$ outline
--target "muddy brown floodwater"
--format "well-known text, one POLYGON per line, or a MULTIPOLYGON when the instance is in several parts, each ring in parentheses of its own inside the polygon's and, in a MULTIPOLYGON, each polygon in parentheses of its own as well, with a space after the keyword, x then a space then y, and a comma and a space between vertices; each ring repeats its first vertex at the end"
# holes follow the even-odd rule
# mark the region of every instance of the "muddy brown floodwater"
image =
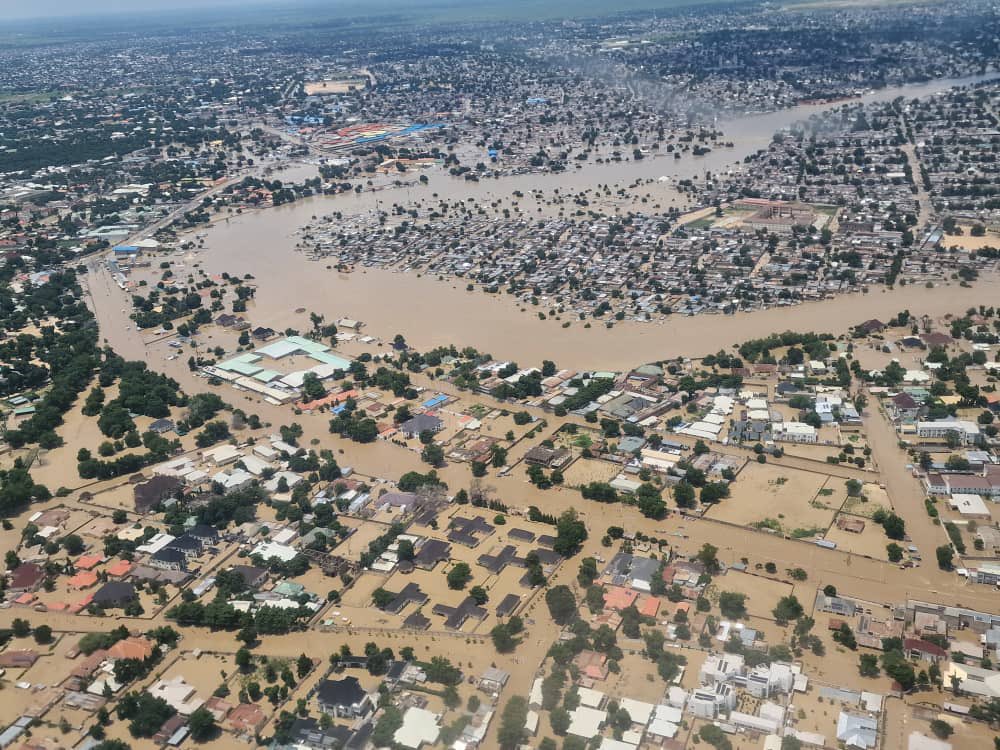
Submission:
MULTIPOLYGON (((623 369, 653 360, 710 353, 747 339, 787 329, 839 332, 866 318, 890 316, 907 307, 934 315, 961 311, 973 304, 994 304, 1000 290, 1000 278, 986 275, 970 289, 948 281, 933 289, 908 287, 844 296, 830 300, 731 316, 705 315, 654 322, 620 322, 610 329, 597 320, 589 330, 579 319, 562 328, 571 315, 540 321, 530 305, 524 313, 510 296, 465 291, 466 281, 370 268, 344 275, 326 267, 324 262, 311 262, 294 249, 297 231, 315 215, 339 212, 346 216, 387 208, 394 202, 449 200, 509 201, 515 190, 527 196, 521 203, 529 212, 537 207, 530 194, 539 189, 546 196, 609 184, 651 180, 648 189, 665 197, 675 189, 658 178, 682 179, 706 172, 737 168, 744 157, 767 145, 775 131, 825 109, 814 105, 720 123, 735 148, 717 149, 702 158, 652 158, 636 162, 592 164, 562 174, 525 174, 472 183, 435 174, 430 187, 408 186, 302 200, 291 205, 237 216, 204 230, 204 250, 190 255, 185 264, 199 263, 209 273, 253 274, 259 287, 252 314, 254 324, 276 328, 301 327, 303 318, 293 312, 298 307, 324 314, 328 321, 345 316, 365 321, 368 333, 386 338, 401 332, 410 344, 422 350, 437 345, 471 345, 499 357, 532 364, 546 358, 573 369, 623 369)), ((974 83, 990 77, 972 77, 882 90, 860 98, 864 101, 925 96, 955 85, 974 83)))

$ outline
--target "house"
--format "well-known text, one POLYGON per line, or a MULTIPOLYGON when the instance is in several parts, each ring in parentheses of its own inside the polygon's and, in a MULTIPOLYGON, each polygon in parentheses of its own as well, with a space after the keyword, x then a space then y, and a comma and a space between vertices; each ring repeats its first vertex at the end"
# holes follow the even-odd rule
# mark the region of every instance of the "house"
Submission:
POLYGON ((263 568, 253 566, 241 565, 236 565, 229 569, 229 572, 240 576, 249 589, 257 589, 267 580, 268 570, 263 568))
POLYGON ((544 468, 554 468, 559 469, 566 465, 572 458, 572 454, 567 449, 552 449, 541 445, 531 447, 524 456, 524 460, 527 464, 540 466, 544 468))
POLYGON ((266 327, 257 327, 252 330, 251 334, 254 339, 261 341, 266 341, 273 337, 277 334, 273 329, 266 327))
POLYGON ((185 533, 171 541, 164 549, 173 549, 182 553, 186 559, 197 556, 201 553, 203 546, 202 542, 188 533, 185 533))
POLYGON ((137 600, 137 595, 134 586, 130 583, 118 581, 112 581, 107 583, 95 592, 92 599, 92 603, 98 606, 108 608, 121 607, 130 602, 137 600))
POLYGON ((417 750, 425 744, 432 745, 437 742, 440 732, 437 714, 422 708, 411 706, 403 716, 402 724, 395 732, 393 736, 394 742, 410 750, 417 750))
POLYGON ((888 405, 888 409, 892 418, 897 421, 912 421, 916 419, 920 411, 921 405, 909 393, 903 392, 891 398, 888 405))
POLYGON ((848 748, 855 748, 862 750, 875 747, 877 740, 877 721, 869 717, 841 712, 838 718, 837 727, 837 739, 848 748))
POLYGON ((877 319, 870 319, 854 327, 855 334, 862 336, 866 336, 883 331, 887 327, 884 323, 877 319))
POLYGON ((219 532, 212 526, 205 524, 196 524, 187 530, 186 535, 198 540, 205 544, 213 544, 219 541, 219 532))
POLYGON ((10 572, 8 584, 8 591, 15 593, 33 592, 38 590, 45 578, 45 573, 44 569, 34 563, 26 562, 19 565, 10 572))
POLYGON ((339 680, 324 680, 318 687, 316 691, 317 702, 321 710, 336 717, 354 719, 364 717, 374 709, 370 696, 363 690, 357 678, 350 676, 339 680))
POLYGON ((402 423, 398 427, 399 431, 408 438, 418 437, 422 432, 428 431, 432 433, 436 433, 442 429, 443 423, 441 419, 431 414, 419 414, 402 423))
POLYGON ((194 687, 186 682, 182 676, 178 675, 169 680, 160 680, 148 689, 149 694, 164 700, 180 714, 184 716, 188 716, 202 706, 204 701, 198 698, 194 687))
POLYGON ((478 685, 479 689, 487 693, 499 693, 506 684, 510 677, 510 673, 495 667, 491 667, 486 669, 479 681, 478 685))
POLYGON ((929 661, 937 663, 945 660, 949 657, 947 651, 939 646, 924 639, 906 638, 903 644, 905 653, 912 659, 925 659, 929 661))
POLYGON ((164 570, 171 570, 180 571, 186 569, 187 557, 181 550, 170 547, 165 547, 152 555, 147 563, 152 567, 164 570))
POLYGON ((142 661, 152 656, 154 650, 154 646, 153 642, 143 637, 128 637, 112 645, 107 651, 107 657, 110 659, 134 659, 142 661))
POLYGON ((146 482, 136 485, 133 489, 135 511, 140 514, 145 514, 149 512, 165 499, 174 496, 178 491, 182 483, 180 478, 172 476, 156 475, 146 482))
POLYGON ((163 434, 174 430, 175 426, 174 422, 166 418, 162 418, 156 420, 150 424, 149 431, 159 434, 163 434))

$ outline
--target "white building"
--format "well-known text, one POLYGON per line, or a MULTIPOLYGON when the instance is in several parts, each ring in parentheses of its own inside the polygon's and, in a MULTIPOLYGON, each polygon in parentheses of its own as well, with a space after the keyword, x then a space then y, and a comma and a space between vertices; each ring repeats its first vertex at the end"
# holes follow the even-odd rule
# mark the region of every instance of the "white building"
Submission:
POLYGON ((810 425, 804 423, 791 421, 793 422, 780 422, 772 423, 772 434, 775 440, 788 442, 807 443, 816 443, 818 438, 816 428, 810 425))
POLYGON ((979 426, 974 422, 962 420, 942 420, 929 422, 917 421, 917 435, 922 438, 935 439, 947 438, 950 433, 955 433, 963 445, 971 445, 978 442, 980 435, 979 426))
POLYGON ((734 676, 743 674, 745 664, 743 656, 739 654, 732 654, 724 653, 717 655, 712 655, 705 659, 699 671, 699 681, 701 685, 708 686, 721 682, 727 682, 734 676))
POLYGON ((720 682, 709 688, 702 688, 694 691, 687 705, 687 710, 698 718, 713 720, 720 715, 732 711, 736 704, 736 691, 730 683, 720 682))

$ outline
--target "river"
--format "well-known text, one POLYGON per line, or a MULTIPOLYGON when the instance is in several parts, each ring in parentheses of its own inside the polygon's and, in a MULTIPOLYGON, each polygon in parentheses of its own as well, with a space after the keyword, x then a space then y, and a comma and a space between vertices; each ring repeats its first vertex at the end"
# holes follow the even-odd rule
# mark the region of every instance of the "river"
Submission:
MULTIPOLYGON (((994 304, 1000 290, 1000 279, 985 276, 970 290, 948 281, 933 289, 909 287, 850 295, 827 301, 729 316, 677 317, 654 323, 622 322, 609 329, 597 321, 591 329, 575 319, 567 329, 557 320, 539 321, 533 308, 523 312, 509 296, 465 291, 466 281, 366 268, 350 274, 339 273, 320 262, 311 262, 295 250, 296 232, 316 215, 339 212, 345 217, 416 201, 426 205, 437 200, 502 201, 513 206, 515 190, 523 194, 516 205, 529 213, 539 210, 556 191, 573 193, 599 185, 625 185, 644 180, 652 197, 651 204, 677 202, 678 195, 670 182, 705 173, 737 169, 745 157, 768 145, 774 132, 830 107, 806 104, 789 110, 740 118, 721 124, 733 148, 717 148, 705 156, 676 159, 666 156, 626 162, 586 163, 579 169, 553 174, 525 174, 472 182, 432 173, 429 186, 396 186, 384 179, 381 190, 309 198, 286 206, 238 215, 207 228, 203 250, 188 255, 187 263, 199 263, 209 273, 253 274, 260 289, 249 314, 255 326, 308 328, 308 315, 293 312, 298 307, 324 314, 329 321, 344 316, 365 321, 368 333, 388 339, 399 332, 420 349, 442 344, 471 345, 500 357, 535 364, 545 357, 573 369, 624 369, 644 362, 678 356, 697 356, 729 347, 745 339, 787 329, 841 332, 866 318, 890 316, 906 307, 935 315, 961 311, 973 304, 994 304)), ((886 88, 853 101, 873 102, 926 96, 951 87, 995 79, 997 74, 886 88)))

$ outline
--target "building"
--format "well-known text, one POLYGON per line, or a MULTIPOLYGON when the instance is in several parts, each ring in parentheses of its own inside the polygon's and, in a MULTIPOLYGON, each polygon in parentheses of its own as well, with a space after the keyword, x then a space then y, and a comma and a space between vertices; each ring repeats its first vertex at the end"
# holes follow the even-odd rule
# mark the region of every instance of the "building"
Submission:
POLYGON ((408 438, 418 437, 423 432, 427 432, 436 433, 442 429, 443 423, 441 419, 431 414, 419 414, 400 424, 397 429, 408 438))
POLYGON ((354 719, 364 717, 374 709, 370 696, 363 690, 357 678, 349 676, 339 680, 325 680, 317 687, 316 696, 319 707, 326 713, 342 718, 354 719))
POLYGON ((394 742, 410 750, 417 750, 425 744, 432 745, 437 742, 440 731, 437 715, 430 711, 416 706, 412 706, 404 712, 402 724, 395 732, 393 736, 394 742))
POLYGON ((175 476, 157 475, 146 482, 136 485, 133 489, 135 511, 140 514, 147 514, 161 502, 169 497, 175 496, 182 484, 181 479, 175 476))
POLYGON ((119 581, 112 581, 107 583, 95 592, 92 599, 92 603, 100 607, 110 608, 121 607, 130 602, 137 600, 137 595, 134 586, 130 583, 119 581))
POLYGON ((152 567, 164 570, 169 570, 180 571, 186 569, 187 556, 181 551, 172 547, 166 547, 151 555, 147 564, 152 567))
POLYGON ((202 706, 204 701, 198 698, 194 687, 187 683, 182 676, 178 675, 170 680, 159 680, 147 690, 152 696, 161 698, 183 716, 188 716, 202 706))
POLYGON ((9 575, 7 590, 13 593, 33 592, 38 590, 45 578, 45 574, 44 569, 32 562, 25 562, 14 568, 9 575))
POLYGON ((980 439, 980 430, 977 424, 967 420, 953 420, 921 421, 917 423, 917 436, 926 439, 947 439, 949 435, 954 434, 962 445, 973 445, 978 443, 980 439))
POLYGON ((726 714, 735 708, 737 695, 733 685, 726 682, 720 682, 711 687, 695 689, 688 701, 687 710, 696 717, 708 720, 714 720, 721 714, 726 714))
POLYGON ((774 440, 780 441, 802 443, 816 443, 818 439, 817 431, 815 427, 801 422, 777 422, 772 424, 772 433, 774 440))
POLYGON ((877 740, 877 721, 869 717, 841 712, 838 718, 837 727, 837 739, 848 748, 855 748, 859 750, 867 750, 876 746, 877 740))

